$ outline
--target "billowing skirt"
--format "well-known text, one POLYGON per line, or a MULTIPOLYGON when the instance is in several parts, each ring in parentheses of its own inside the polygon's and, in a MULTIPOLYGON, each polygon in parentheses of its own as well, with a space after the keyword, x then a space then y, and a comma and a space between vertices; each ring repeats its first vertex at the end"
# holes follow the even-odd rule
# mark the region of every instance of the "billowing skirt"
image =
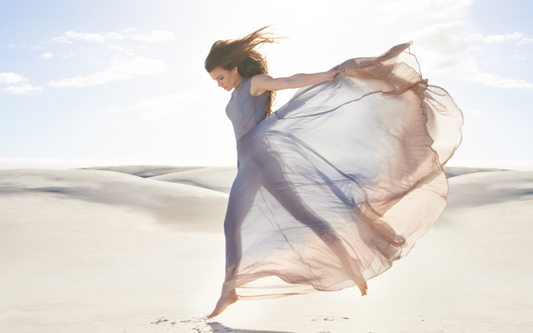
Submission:
POLYGON ((444 89, 430 85, 421 77, 419 65, 414 55, 409 52, 410 42, 394 47, 379 57, 350 59, 338 66, 346 69, 332 80, 299 89, 290 101, 239 139, 237 143, 239 163, 238 173, 231 189, 224 227, 226 239, 226 274, 222 293, 235 289, 240 299, 261 299, 320 291, 340 290, 366 281, 391 268, 392 262, 407 255, 417 240, 433 226, 445 208, 448 184, 443 167, 461 143, 463 118, 462 113, 444 89))

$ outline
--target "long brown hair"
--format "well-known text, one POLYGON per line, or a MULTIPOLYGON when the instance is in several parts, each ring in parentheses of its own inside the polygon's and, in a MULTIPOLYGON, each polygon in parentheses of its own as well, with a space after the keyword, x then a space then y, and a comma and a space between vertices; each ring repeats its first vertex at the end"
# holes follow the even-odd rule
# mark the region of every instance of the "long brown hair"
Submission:
MULTIPOLYGON (((205 69, 210 72, 217 67, 221 67, 226 70, 231 70, 236 67, 239 74, 243 77, 269 73, 266 58, 265 56, 256 50, 256 48, 266 43, 277 43, 279 39, 285 38, 265 30, 271 26, 268 25, 240 38, 232 40, 219 40, 214 43, 205 61, 205 69)), ((272 106, 275 100, 276 91, 268 91, 269 97, 266 104, 266 112, 267 116, 272 114, 272 106)))

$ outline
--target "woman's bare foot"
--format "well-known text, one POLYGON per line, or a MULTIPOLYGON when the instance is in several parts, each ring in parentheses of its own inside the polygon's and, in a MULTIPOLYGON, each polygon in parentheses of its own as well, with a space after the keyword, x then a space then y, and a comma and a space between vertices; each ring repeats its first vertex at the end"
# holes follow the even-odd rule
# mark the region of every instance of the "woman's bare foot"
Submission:
POLYGON ((358 284, 358 288, 360 289, 362 296, 365 296, 367 293, 368 287, 366 282, 362 282, 364 283, 358 284))
POLYGON ((229 291, 222 295, 217 303, 215 308, 211 314, 207 316, 207 319, 213 318, 223 312, 227 306, 228 306, 234 303, 238 300, 238 297, 235 291, 235 289, 234 289, 230 291, 229 291))

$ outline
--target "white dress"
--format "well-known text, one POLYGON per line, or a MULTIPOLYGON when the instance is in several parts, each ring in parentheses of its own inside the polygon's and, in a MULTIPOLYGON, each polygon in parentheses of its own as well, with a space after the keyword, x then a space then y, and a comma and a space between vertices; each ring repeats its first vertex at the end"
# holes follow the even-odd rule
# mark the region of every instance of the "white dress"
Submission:
POLYGON ((235 288, 239 299, 271 298, 317 291, 332 291, 354 286, 375 277, 392 266, 392 262, 407 255, 417 240, 432 227, 445 208, 448 184, 443 167, 460 144, 461 138, 462 113, 444 89, 430 85, 422 78, 416 57, 408 51, 411 42, 394 47, 379 57, 350 59, 338 66, 346 69, 332 80, 299 89, 289 102, 272 115, 265 118, 266 93, 256 97, 249 94, 251 76, 244 78, 234 90, 226 111, 233 124, 237 141, 239 168, 230 193, 224 225, 226 241, 226 273, 222 294, 235 288))

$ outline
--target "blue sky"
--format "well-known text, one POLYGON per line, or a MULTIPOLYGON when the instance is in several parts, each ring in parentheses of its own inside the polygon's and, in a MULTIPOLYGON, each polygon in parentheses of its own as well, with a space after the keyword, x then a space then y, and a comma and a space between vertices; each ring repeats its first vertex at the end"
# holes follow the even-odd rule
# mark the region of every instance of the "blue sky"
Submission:
MULTIPOLYGON (((232 165, 236 160, 234 133, 224 111, 230 94, 217 87, 203 68, 203 62, 213 42, 219 39, 235 38, 268 24, 277 24, 275 30, 288 38, 279 44, 264 46, 272 76, 282 76, 326 70, 349 58, 379 55, 396 44, 413 40, 411 50, 421 62, 423 76, 431 83, 445 88, 464 112, 465 119, 463 144, 448 165, 513 168, 533 171, 533 28, 526 16, 533 12, 533 1, 411 0, 361 0, 312 2, 306 1, 97 1, 2 1, 0 16, 0 168, 64 168, 106 165, 146 164, 185 165, 232 165)), ((277 105, 282 106, 295 91, 282 91, 277 105)))

